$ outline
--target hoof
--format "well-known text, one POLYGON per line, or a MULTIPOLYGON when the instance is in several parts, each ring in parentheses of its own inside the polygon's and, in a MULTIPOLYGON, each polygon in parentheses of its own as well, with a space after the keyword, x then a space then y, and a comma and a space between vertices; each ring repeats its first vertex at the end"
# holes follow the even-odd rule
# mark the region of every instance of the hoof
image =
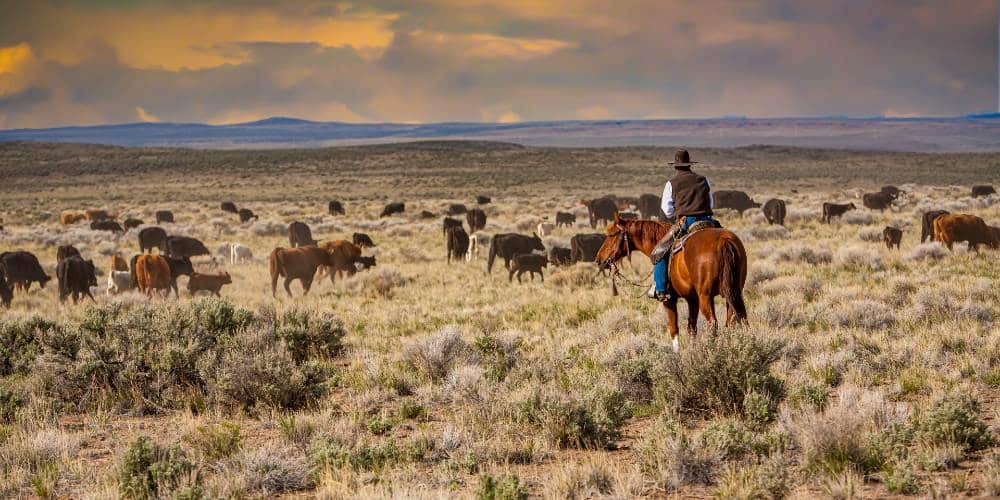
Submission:
POLYGON ((678 338, 674 338, 672 341, 672 346, 674 353, 678 353, 680 349, 679 340, 678 338))

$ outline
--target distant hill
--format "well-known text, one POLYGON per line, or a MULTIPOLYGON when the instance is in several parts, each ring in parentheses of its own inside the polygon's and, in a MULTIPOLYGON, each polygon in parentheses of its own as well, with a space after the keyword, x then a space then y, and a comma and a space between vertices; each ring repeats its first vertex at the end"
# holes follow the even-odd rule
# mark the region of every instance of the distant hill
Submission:
POLYGON ((286 117, 275 117, 253 122, 228 125, 211 125, 191 123, 142 123, 38 129, 0 130, 0 141, 33 141, 87 143, 124 146, 179 147, 206 149, 244 149, 305 148, 432 139, 500 141, 539 146, 595 147, 637 145, 709 147, 737 147, 758 144, 819 148, 928 152, 977 152, 1000 151, 1000 114, 986 113, 955 118, 853 118, 835 117, 760 119, 737 117, 689 120, 624 120, 527 122, 507 124, 458 122, 421 124, 316 122, 286 117))

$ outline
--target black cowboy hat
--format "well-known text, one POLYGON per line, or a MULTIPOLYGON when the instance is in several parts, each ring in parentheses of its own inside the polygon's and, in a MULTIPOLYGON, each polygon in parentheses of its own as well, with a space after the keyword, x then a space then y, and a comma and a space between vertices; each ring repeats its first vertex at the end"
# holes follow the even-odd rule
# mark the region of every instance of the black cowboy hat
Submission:
POLYGON ((699 163, 690 161, 690 156, 689 152, 685 149, 678 149, 675 153, 675 159, 673 162, 669 162, 669 164, 675 167, 689 167, 694 164, 699 163))

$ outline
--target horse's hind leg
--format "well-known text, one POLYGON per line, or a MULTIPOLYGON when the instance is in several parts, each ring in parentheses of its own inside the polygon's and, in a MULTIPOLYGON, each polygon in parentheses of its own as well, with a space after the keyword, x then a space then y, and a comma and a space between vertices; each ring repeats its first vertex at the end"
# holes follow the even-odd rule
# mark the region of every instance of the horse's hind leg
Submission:
POLYGON ((687 329, 689 334, 693 337, 697 335, 699 308, 699 300, 696 298, 687 299, 688 309, 687 329))
POLYGON ((664 301, 663 305, 667 315, 667 321, 668 331, 670 335, 674 352, 679 352, 679 347, 678 332, 679 334, 677 307, 677 299, 673 299, 668 301, 664 301))
POLYGON ((712 296, 699 294, 698 301, 698 305, 703 316, 705 316, 709 329, 714 332, 717 328, 717 321, 715 316, 714 301, 712 296))

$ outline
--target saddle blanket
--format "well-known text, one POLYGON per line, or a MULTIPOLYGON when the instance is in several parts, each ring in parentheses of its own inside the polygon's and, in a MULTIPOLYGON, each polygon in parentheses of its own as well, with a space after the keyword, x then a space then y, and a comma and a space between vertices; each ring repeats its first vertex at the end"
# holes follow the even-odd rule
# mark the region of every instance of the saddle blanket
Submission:
POLYGON ((695 233, 702 230, 712 228, 722 228, 721 223, 714 219, 710 220, 699 221, 692 224, 684 235, 675 239, 673 246, 671 250, 671 255, 679 253, 684 247, 688 239, 695 233))

